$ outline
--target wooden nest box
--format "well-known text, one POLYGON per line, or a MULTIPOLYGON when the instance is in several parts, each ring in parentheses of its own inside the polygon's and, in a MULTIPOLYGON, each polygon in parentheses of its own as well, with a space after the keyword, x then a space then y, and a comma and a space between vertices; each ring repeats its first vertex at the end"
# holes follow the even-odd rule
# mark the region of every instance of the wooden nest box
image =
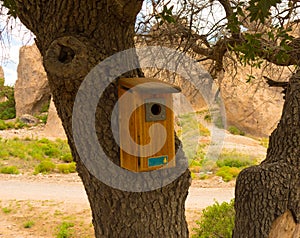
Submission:
POLYGON ((175 166, 175 146, 174 123, 174 116, 172 108, 172 94, 180 92, 180 88, 170 84, 151 78, 121 78, 118 83, 118 88, 119 124, 120 154, 120 166, 126 169, 137 172, 148 171, 158 169, 164 166, 169 167, 175 166), (154 125, 158 126, 155 130, 151 127, 154 125))

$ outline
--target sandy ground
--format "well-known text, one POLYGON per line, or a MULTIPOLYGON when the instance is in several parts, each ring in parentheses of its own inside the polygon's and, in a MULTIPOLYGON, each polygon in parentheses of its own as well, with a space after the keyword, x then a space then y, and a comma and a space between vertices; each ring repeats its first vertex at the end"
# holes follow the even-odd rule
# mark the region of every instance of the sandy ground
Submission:
MULTIPOLYGON (((41 214, 48 214, 41 225, 47 226, 47 221, 54 223, 59 219, 49 215, 54 213, 58 210, 63 210, 67 214, 87 214, 79 221, 91 224, 91 218, 88 200, 83 186, 78 176, 74 174, 62 175, 40 175, 36 176, 20 175, 0 175, 0 195, 2 207, 7 206, 13 206, 10 204, 17 204, 22 207, 26 207, 29 202, 34 208, 39 210, 41 214)), ((190 227, 195 227, 195 221, 200 217, 201 210, 217 201, 221 203, 225 201, 229 202, 234 196, 234 182, 226 183, 217 178, 211 180, 197 181, 193 182, 189 190, 189 194, 186 203, 186 216, 190 227)), ((20 223, 27 217, 34 216, 30 214, 31 208, 28 210, 24 209, 19 211, 12 215, 4 214, 0 212, 0 238, 6 238, 15 237, 20 238, 47 237, 56 237, 53 233, 54 228, 45 235, 40 235, 46 232, 33 229, 24 229, 20 223)), ((88 237, 93 237, 91 227, 88 237)), ((75 237, 80 237, 78 233, 75 237)))
MULTIPOLYGON (((83 186, 79 179, 74 175, 64 175, 56 176, 56 178, 67 178, 63 181, 55 180, 55 177, 41 177, 38 179, 30 179, 31 176, 27 177, 7 175, 2 175, 0 182, 0 194, 1 200, 45 200, 62 201, 70 203, 82 204, 88 206, 88 200, 83 186)), ((186 209, 202 209, 214 203, 214 200, 221 202, 228 201, 234 197, 234 190, 233 183, 227 184, 220 181, 219 187, 213 187, 201 186, 201 183, 197 182, 193 183, 189 190, 189 194, 186 203, 186 209)))
MULTIPOLYGON (((0 203, 1 207, 12 207, 13 210, 9 215, 0 210, 0 238, 34 238, 38 237, 45 238, 56 237, 54 231, 61 220, 71 219, 80 226, 76 227, 72 237, 93 237, 93 229, 91 225, 91 215, 86 194, 80 179, 76 174, 60 175, 61 174, 39 175, 35 176, 31 175, 4 175, 0 174, 0 203), (29 229, 25 229, 23 224, 27 219, 35 218, 36 225, 29 229)), ((186 216, 190 228, 195 227, 195 220, 199 219, 202 209, 212 204, 216 201, 220 203, 224 201, 230 201, 234 196, 234 181, 227 183, 223 182, 218 176, 208 180, 194 180, 189 190, 189 194, 186 201, 186 216)), ((267 150, 259 144, 259 142, 250 138, 239 136, 234 136, 226 132, 223 140, 222 138, 222 147, 226 149, 239 151, 243 153, 255 154, 263 159, 267 150)), ((45 137, 42 127, 28 129, 4 131, 0 131, 0 137, 5 138, 11 138, 15 137, 24 138, 38 138, 45 137)))

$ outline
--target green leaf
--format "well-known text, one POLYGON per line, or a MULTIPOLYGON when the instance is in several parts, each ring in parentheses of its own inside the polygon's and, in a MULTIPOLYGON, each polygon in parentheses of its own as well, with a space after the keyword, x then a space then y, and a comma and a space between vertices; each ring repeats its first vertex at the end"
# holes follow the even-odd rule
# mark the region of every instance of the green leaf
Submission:
POLYGON ((267 33, 269 38, 269 39, 274 41, 275 39, 274 33, 273 32, 269 32, 267 33))
POLYGON ((166 15, 164 19, 169 23, 175 23, 175 18, 174 20, 173 16, 167 15, 167 17, 166 15))
POLYGON ((172 11, 174 7, 175 6, 171 6, 169 9, 166 5, 163 7, 163 11, 156 15, 155 16, 156 20, 160 19, 162 20, 158 23, 161 25, 165 22, 171 23, 175 23, 176 21, 174 17, 173 16, 172 11))
POLYGON ((249 6, 245 9, 249 11, 250 20, 251 22, 255 21, 259 21, 263 24, 264 24, 266 19, 271 15, 271 7, 275 7, 278 4, 282 2, 282 0, 250 0, 249 5, 249 6))
POLYGON ((237 7, 236 10, 237 14, 243 17, 245 17, 245 15, 243 9, 241 7, 237 7))
POLYGON ((247 76, 246 83, 250 83, 251 81, 251 80, 255 79, 255 76, 247 74, 247 76))

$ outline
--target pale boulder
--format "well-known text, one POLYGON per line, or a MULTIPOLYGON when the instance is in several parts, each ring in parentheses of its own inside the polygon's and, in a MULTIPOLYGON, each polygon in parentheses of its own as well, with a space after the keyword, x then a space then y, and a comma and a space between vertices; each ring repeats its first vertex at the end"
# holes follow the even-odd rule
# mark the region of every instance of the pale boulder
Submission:
POLYGON ((59 117, 55 106, 53 100, 51 100, 48 112, 48 116, 46 125, 44 131, 44 136, 48 138, 57 138, 66 139, 66 135, 64 129, 62 125, 61 119, 59 117))
POLYGON ((46 73, 42 64, 42 58, 40 53, 35 44, 31 46, 24 46, 20 48, 18 71, 18 78, 15 85, 15 90, 14 92, 16 104, 16 116, 19 117, 25 114, 35 115, 40 113, 42 108, 49 103, 50 97, 50 90, 47 78, 46 73))

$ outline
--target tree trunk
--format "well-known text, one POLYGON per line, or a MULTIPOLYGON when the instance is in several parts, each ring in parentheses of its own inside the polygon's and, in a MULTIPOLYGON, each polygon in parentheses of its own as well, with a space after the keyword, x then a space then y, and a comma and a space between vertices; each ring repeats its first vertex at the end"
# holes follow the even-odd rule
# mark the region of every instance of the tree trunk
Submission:
MULTIPOLYGON (((75 145, 72 129, 72 114, 74 101, 78 90, 88 72, 101 61, 115 53, 134 47, 134 26, 136 16, 142 5, 142 0, 121 1, 71 0, 53 0, 49 1, 41 0, 32 1, 28 0, 17 0, 18 15, 21 20, 36 36, 36 43, 43 57, 46 70, 55 105, 64 127, 73 156, 77 164, 77 170, 84 184, 89 200, 92 211, 94 228, 96 237, 188 237, 188 231, 185 219, 185 201, 190 183, 190 175, 188 170, 172 183, 155 191, 143 192, 131 192, 121 191, 108 186, 101 182, 89 171, 81 160, 75 145)), ((106 90, 101 98, 96 114, 96 129, 98 138, 106 153, 113 162, 118 164, 119 156, 119 149, 113 139, 110 125, 110 118, 111 112, 117 98, 115 85, 113 82, 106 90)), ((88 141, 90 135, 82 135, 88 141)), ((128 76, 133 76, 136 72, 130 72, 128 76)))
POLYGON ((290 79, 286 94, 286 98, 281 119, 277 127, 271 135, 266 158, 259 166, 253 166, 242 171, 238 177, 236 185, 235 203, 236 215, 234 234, 233 237, 253 238, 280 237, 281 233, 290 234, 289 238, 296 238, 300 237, 299 231, 300 215, 300 115, 300 71, 298 70, 290 79))

